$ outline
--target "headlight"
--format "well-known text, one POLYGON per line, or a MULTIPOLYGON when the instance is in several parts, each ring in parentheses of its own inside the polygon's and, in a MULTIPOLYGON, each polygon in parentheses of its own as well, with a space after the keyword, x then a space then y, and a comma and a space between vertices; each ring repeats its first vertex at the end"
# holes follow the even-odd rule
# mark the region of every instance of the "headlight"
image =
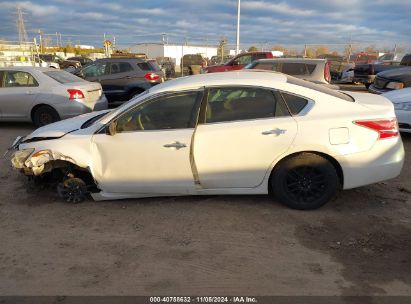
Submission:
POLYGON ((405 102, 403 103, 394 103, 394 106, 395 110, 410 111, 411 111, 411 102, 405 102))
POLYGON ((14 168, 20 169, 24 168, 24 164, 25 162, 28 158, 34 151, 35 149, 33 148, 31 149, 25 149, 17 151, 14 153, 11 161, 14 168))
POLYGON ((404 83, 400 82, 389 82, 386 86, 386 88, 390 89, 394 89, 395 90, 404 88, 404 83))

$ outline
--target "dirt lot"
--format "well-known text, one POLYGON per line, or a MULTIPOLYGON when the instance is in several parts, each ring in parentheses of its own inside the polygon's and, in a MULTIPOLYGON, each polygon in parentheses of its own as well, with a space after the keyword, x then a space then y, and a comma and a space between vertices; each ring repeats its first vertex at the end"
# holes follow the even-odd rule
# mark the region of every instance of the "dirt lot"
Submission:
MULTIPOLYGON (((9 295, 237 295, 411 295, 411 136, 402 135, 407 153, 405 166, 400 177, 391 181, 344 192, 336 200, 317 211, 301 212, 288 209, 264 196, 227 196, 159 198, 106 202, 89 201, 78 205, 62 204, 53 190, 32 187, 25 178, 12 170, 8 160, 0 159, 0 295, 9 295)), ((4 151, 16 136, 28 133, 33 127, 28 124, 0 124, 0 151, 4 151)))

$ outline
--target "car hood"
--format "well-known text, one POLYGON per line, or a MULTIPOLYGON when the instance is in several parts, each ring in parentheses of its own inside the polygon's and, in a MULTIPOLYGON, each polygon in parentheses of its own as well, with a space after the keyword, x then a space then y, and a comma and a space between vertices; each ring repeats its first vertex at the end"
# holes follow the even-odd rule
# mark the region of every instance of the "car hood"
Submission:
POLYGON ((59 138, 63 136, 68 133, 75 131, 81 128, 84 123, 92 118, 105 113, 109 112, 111 110, 104 110, 102 111, 98 111, 85 114, 68 119, 56 122, 39 128, 34 131, 30 134, 25 137, 24 140, 25 141, 35 138, 50 139, 59 138))
POLYGON ((411 67, 402 67, 404 68, 393 69, 389 69, 389 70, 378 73, 378 76, 388 79, 399 79, 405 76, 406 77, 411 77, 411 67))
POLYGON ((403 89, 390 91, 381 95, 387 98, 394 103, 400 103, 407 102, 411 102, 411 88, 405 88, 403 89))

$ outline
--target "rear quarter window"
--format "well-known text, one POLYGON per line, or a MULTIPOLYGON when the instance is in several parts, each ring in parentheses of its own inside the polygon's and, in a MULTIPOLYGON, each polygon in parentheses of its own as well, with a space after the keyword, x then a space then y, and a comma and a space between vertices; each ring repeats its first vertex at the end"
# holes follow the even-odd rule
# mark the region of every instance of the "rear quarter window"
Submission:
POLYGON ((48 76, 58 82, 62 84, 78 82, 84 82, 86 81, 70 73, 63 71, 48 71, 43 73, 48 76))
POLYGON ((302 110, 308 104, 308 100, 302 97, 295 95, 283 92, 281 94, 283 98, 286 103, 291 114, 291 115, 295 115, 299 114, 302 110))
POLYGON ((138 63, 137 65, 141 70, 146 71, 153 71, 153 69, 151 65, 147 62, 140 62, 142 63, 138 63))

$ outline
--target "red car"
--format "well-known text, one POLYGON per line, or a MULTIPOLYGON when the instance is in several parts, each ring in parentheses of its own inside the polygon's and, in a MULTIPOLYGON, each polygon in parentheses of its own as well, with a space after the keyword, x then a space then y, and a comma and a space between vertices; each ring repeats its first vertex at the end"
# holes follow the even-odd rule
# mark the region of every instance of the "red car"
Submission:
POLYGON ((248 64, 255 60, 259 59, 263 59, 274 58, 273 54, 270 52, 252 52, 248 53, 243 53, 236 56, 230 60, 226 63, 219 65, 213 65, 206 67, 202 69, 202 73, 207 73, 222 72, 242 69, 248 64))

